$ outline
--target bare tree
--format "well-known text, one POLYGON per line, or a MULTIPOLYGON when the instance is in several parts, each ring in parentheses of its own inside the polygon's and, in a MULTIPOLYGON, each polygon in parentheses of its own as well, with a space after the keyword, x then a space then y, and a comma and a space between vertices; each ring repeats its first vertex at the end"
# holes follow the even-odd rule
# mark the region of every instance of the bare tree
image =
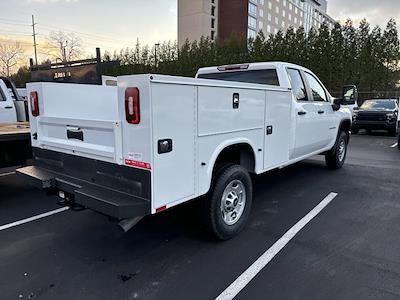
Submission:
POLYGON ((82 45, 82 40, 76 35, 72 33, 67 33, 60 31, 55 32, 51 32, 48 38, 49 55, 53 57, 54 59, 59 60, 65 62, 77 59, 83 54, 82 45))
POLYGON ((24 51, 20 44, 17 42, 13 43, 0 43, 0 73, 8 77, 14 69, 22 60, 24 56, 24 51))

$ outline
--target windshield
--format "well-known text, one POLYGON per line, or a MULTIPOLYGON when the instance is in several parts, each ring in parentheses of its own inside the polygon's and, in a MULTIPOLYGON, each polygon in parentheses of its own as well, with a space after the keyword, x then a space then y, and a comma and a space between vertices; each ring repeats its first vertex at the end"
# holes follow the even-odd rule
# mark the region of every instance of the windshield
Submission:
POLYGON ((395 109, 395 102, 392 100, 367 100, 362 104, 361 108, 366 109, 386 110, 391 109, 389 110, 395 109))

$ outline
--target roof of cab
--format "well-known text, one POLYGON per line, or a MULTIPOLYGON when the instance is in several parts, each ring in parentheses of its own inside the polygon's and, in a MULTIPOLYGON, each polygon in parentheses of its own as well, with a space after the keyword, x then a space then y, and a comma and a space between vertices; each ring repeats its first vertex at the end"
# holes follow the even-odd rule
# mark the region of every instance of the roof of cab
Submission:
POLYGON ((230 65, 216 66, 200 68, 197 74, 205 74, 221 72, 240 71, 257 70, 264 69, 277 68, 280 66, 289 66, 300 69, 304 70, 308 70, 307 69, 298 65, 293 64, 285 62, 277 61, 273 61, 275 62, 266 62, 248 63, 232 64, 230 65))

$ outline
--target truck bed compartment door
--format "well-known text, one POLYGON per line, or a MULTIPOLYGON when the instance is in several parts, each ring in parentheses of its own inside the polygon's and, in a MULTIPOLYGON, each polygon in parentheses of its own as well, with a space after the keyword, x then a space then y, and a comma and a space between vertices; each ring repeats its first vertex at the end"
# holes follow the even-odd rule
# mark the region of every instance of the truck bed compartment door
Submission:
POLYGON ((40 148, 61 152, 83 156, 89 158, 97 159, 105 161, 122 163, 120 160, 122 145, 122 137, 120 121, 110 121, 90 120, 48 117, 38 117, 37 127, 38 125, 37 143, 40 148))
POLYGON ((196 91, 195 87, 183 85, 159 84, 152 84, 152 109, 153 115, 152 119, 153 129, 153 154, 154 158, 153 169, 153 210, 171 203, 177 203, 193 196, 195 192, 195 100, 196 91))
POLYGON ((291 129, 291 110, 292 100, 290 92, 274 91, 266 91, 265 135, 264 158, 264 169, 270 169, 280 165, 289 160, 289 151, 290 139, 292 134, 291 129))

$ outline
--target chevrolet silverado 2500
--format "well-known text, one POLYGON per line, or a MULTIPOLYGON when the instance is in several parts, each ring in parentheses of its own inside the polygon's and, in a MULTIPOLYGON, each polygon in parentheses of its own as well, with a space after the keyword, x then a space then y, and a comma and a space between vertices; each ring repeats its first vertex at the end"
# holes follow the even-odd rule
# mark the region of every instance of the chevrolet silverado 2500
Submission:
POLYGON ((340 99, 334 100, 314 73, 300 66, 278 62, 213 67, 200 69, 196 78, 190 78, 156 75, 119 76, 115 87, 49 83, 28 83, 30 106, 34 165, 19 169, 18 173, 41 188, 57 189, 72 204, 78 204, 119 220, 126 230, 145 215, 154 214, 193 199, 201 198, 208 228, 220 239, 229 239, 242 230, 250 213, 253 190, 249 173, 261 174, 270 170, 284 167, 317 154, 324 154, 329 168, 340 169, 345 161, 351 126, 350 110, 340 104, 340 99))

